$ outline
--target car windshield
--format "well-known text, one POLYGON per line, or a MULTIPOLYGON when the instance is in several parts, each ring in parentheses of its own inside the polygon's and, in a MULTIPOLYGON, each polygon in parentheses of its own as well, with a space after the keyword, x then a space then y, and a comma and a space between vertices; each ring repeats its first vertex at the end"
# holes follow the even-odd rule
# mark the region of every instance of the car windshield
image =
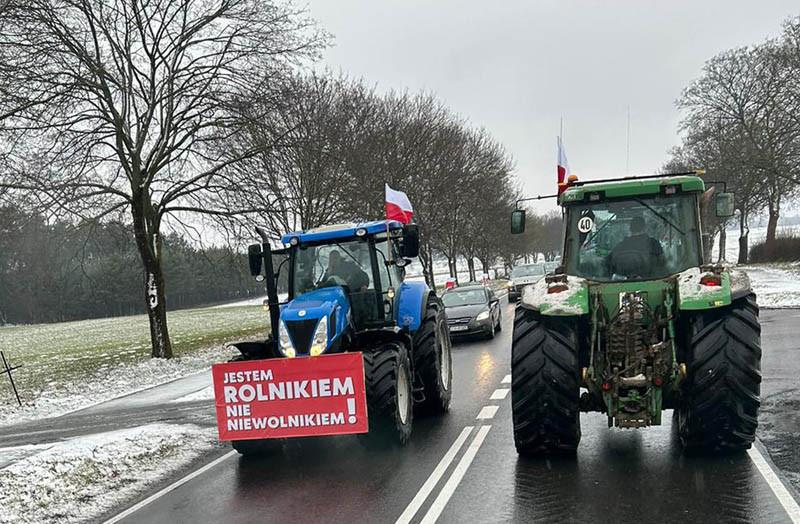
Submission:
POLYGON ((472 290, 450 291, 443 295, 442 300, 446 307, 456 307, 460 306, 484 304, 487 303, 486 292, 482 289, 470 289, 472 290))
POLYGON ((691 194, 673 196, 655 196, 568 206, 566 249, 567 273, 598 281, 639 280, 665 277, 682 271, 688 268, 700 265, 701 252, 696 197, 691 194))
POLYGON ((537 276, 544 275, 545 271, 543 266, 540 264, 532 264, 530 265, 518 266, 512 269, 511 278, 517 278, 529 276, 537 276))
POLYGON ((294 294, 298 295, 319 288, 340 285, 349 287, 352 292, 374 289, 370 258, 369 246, 367 242, 357 240, 352 241, 298 248, 294 261, 294 294))

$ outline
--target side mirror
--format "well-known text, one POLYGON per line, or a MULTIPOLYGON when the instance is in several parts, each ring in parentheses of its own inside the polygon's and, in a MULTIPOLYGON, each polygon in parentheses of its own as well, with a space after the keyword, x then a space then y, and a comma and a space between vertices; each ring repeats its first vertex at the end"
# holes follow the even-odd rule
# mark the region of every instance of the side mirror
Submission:
POLYGON ((400 268, 404 268, 412 262, 410 259, 404 258, 399 258, 394 261, 395 265, 400 268))
POLYGON ((511 218, 511 234, 522 234, 525 230, 525 224, 526 214, 525 210, 515 209, 517 210, 512 211, 511 218))
POLYGON ((261 276, 263 259, 262 246, 259 244, 253 244, 248 246, 248 255, 250 272, 252 276, 256 277, 261 276))
POLYGON ((418 256, 419 252, 419 230, 417 224, 406 224, 403 229, 403 234, 401 246, 401 256, 405 258, 414 258, 418 256))
POLYGON ((718 193, 715 199, 715 208, 716 216, 720 218, 728 218, 733 216, 735 212, 734 203, 734 193, 718 193))

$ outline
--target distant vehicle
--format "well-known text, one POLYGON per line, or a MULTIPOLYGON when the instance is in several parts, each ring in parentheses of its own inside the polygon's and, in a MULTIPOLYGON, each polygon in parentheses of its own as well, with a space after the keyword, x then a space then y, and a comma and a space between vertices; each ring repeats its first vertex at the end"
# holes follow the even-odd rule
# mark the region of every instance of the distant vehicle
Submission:
POLYGON ((491 289, 479 284, 462 286, 447 290, 442 296, 448 320, 449 329, 451 336, 459 336, 484 335, 488 338, 493 338, 496 332, 501 330, 501 323, 502 319, 499 300, 491 289))
POLYGON ((516 266, 512 269, 508 286, 509 298, 509 302, 520 298, 523 288, 527 285, 535 283, 539 281, 544 276, 546 272, 544 264, 538 263, 526 264, 516 266))

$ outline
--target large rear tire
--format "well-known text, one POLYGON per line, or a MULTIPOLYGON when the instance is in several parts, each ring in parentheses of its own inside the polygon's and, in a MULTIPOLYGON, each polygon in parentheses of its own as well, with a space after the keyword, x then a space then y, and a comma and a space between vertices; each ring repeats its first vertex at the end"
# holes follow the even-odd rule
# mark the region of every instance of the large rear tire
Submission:
POLYGON ((518 306, 515 315, 512 348, 512 411, 515 443, 518 453, 525 455, 550 455, 575 453, 581 437, 579 413, 579 376, 578 339, 574 327, 568 321, 542 318, 538 313, 518 306))
POLYGON ((424 400, 418 404, 419 410, 424 413, 439 414, 448 412, 452 394, 452 361, 451 350, 452 346, 443 305, 434 297, 429 297, 424 319, 414 338, 414 356, 415 370, 420 380, 423 390, 424 400))
POLYGON ((734 452, 750 448, 755 438, 758 412, 760 406, 761 356, 759 312, 755 296, 751 294, 734 302, 731 306, 697 314, 690 321, 690 333, 687 376, 681 387, 681 401, 678 413, 678 429, 682 444, 687 451, 734 452))
POLYGON ((393 342, 384 343, 371 351, 363 352, 369 423, 369 434, 359 435, 362 443, 369 447, 383 447, 393 445, 405 445, 411 436, 413 421, 413 396, 411 367, 407 349, 403 344, 393 342))

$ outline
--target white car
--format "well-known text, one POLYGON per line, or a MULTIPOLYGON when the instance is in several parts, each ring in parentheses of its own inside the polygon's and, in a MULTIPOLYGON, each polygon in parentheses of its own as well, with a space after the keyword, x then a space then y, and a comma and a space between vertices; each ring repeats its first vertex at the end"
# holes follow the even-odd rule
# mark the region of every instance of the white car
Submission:
POLYGON ((522 290, 525 286, 535 283, 540 280, 544 276, 546 272, 544 264, 540 263, 535 263, 531 264, 524 264, 516 266, 512 269, 508 286, 509 301, 517 300, 521 295, 522 290))

